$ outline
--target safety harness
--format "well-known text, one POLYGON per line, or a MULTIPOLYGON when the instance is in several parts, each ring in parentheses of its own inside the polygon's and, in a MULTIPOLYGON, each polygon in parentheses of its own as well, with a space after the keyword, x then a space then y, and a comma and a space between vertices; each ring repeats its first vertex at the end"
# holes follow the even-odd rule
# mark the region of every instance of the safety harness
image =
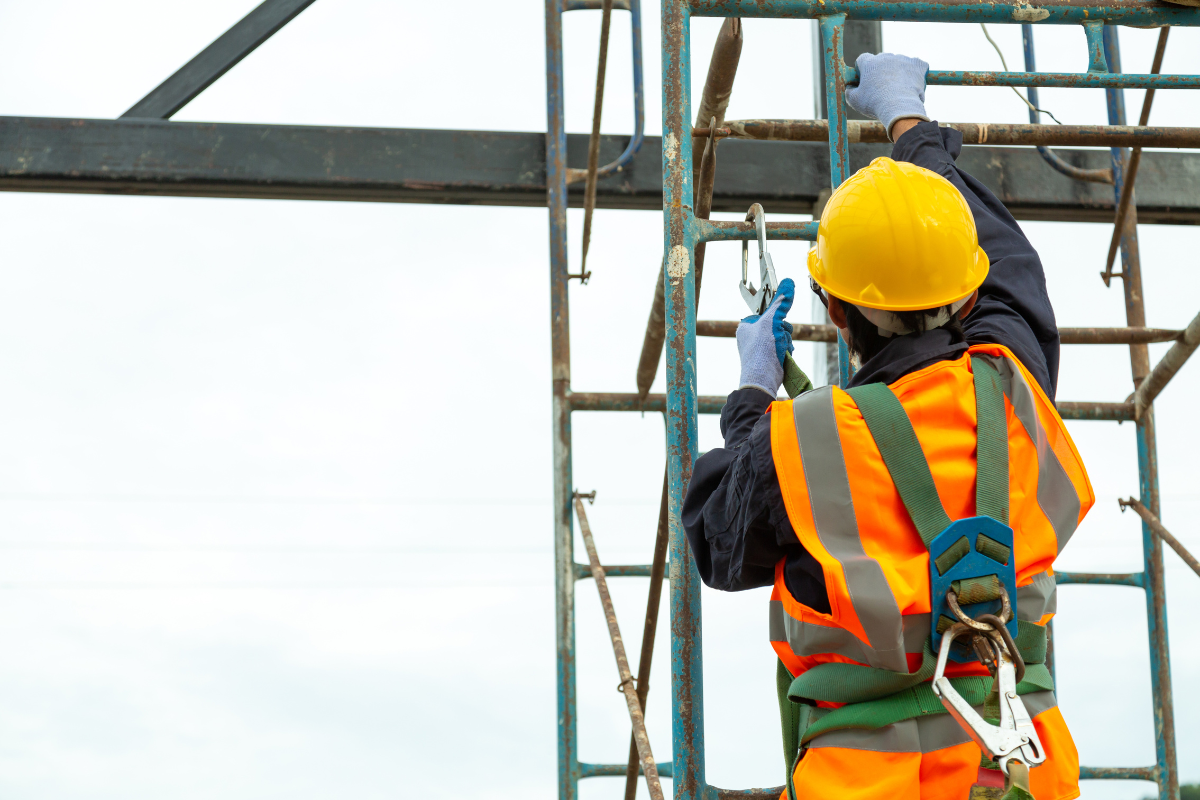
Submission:
MULTIPOLYGON (((1016 695, 1053 689, 1053 680, 1045 665, 1046 629, 1035 623, 1017 619, 1013 532, 1008 526, 1009 498, 1007 421, 999 374, 984 358, 972 357, 977 419, 976 517, 951 522, 940 500, 927 461, 905 410, 889 387, 879 382, 847 390, 860 410, 902 500, 930 555, 931 599, 931 635, 924 644, 920 667, 908 674, 858 664, 824 663, 793 677, 780 660, 777 676, 789 800, 798 800, 792 777, 806 744, 819 735, 842 729, 872 730, 910 719, 949 713, 942 697, 954 691, 966 706, 983 705, 987 723, 1012 714, 995 691, 996 678, 980 676, 941 678, 947 659, 962 663, 984 660, 995 676, 1000 657, 1018 659, 1018 654, 973 642, 974 650, 955 639, 969 628, 977 640, 987 626, 973 619, 989 619, 1007 630, 992 630, 991 639, 1013 642, 1024 665, 1016 668, 1016 695), (818 708, 814 701, 846 704, 836 709, 818 708), (951 640, 941 648, 943 633, 951 640)), ((954 716, 985 749, 983 765, 997 768, 987 757, 987 743, 957 711, 954 716)), ((1012 789, 1006 797, 1025 796, 1012 789)), ((1017 699, 1018 718, 1025 710, 1017 699)))

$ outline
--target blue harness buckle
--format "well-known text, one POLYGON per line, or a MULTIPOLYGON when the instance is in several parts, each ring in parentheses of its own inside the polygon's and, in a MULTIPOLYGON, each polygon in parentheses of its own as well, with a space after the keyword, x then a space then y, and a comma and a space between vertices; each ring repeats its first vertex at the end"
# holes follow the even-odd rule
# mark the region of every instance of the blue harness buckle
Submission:
MULTIPOLYGON (((1014 639, 1017 635, 1014 536, 1011 528, 989 516, 978 516, 954 521, 933 539, 930 545, 931 625, 932 648, 935 653, 939 652, 942 636, 938 631, 939 621, 944 615, 951 623, 959 621, 947 602, 947 595, 955 581, 996 576, 1008 596, 1013 607, 1012 617, 1005 625, 1014 639), (1002 563, 993 557, 998 549, 997 544, 1007 548, 1007 563, 1002 563), (939 559, 943 560, 944 573, 936 566, 939 559)), ((975 619, 981 614, 1000 614, 1001 600, 996 599, 960 605, 962 612, 975 619)), ((972 663, 980 659, 966 641, 954 641, 948 658, 957 663, 972 663)))

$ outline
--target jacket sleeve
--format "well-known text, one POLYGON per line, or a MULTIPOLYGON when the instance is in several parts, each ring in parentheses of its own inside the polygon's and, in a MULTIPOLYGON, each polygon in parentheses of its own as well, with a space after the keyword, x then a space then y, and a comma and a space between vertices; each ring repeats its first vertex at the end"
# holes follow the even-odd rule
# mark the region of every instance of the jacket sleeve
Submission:
POLYGON ((785 558, 785 583, 794 598, 825 613, 829 610, 822 569, 796 537, 784 506, 770 446, 770 397, 759 389, 749 388, 732 392, 722 412, 721 425, 726 447, 710 450, 697 460, 684 502, 682 519, 700 575, 707 586, 724 591, 739 591, 773 584, 775 565, 785 558))
POLYGON ((1007 346, 1038 381, 1052 401, 1056 394, 1059 360, 1059 335, 1039 256, 1007 209, 983 184, 961 169, 955 163, 962 146, 962 134, 949 128, 940 128, 936 122, 921 122, 898 138, 893 149, 893 159, 909 162, 936 172, 951 181, 964 195, 974 215, 980 244, 990 260, 989 273, 982 286, 976 306, 962 323, 969 344, 993 343, 1007 346))

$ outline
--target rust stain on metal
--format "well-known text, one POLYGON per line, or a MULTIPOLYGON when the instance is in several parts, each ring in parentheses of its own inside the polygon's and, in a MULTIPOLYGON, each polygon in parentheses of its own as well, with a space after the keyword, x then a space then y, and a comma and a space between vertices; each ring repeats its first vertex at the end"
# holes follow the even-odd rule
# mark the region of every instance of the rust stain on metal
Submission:
POLYGON ((574 505, 581 533, 588 555, 591 572, 601 600, 620 677, 619 688, 626 700, 633 729, 633 735, 647 787, 651 800, 665 800, 662 789, 656 763, 653 756, 634 679, 630 670, 610 593, 607 586, 605 574, 600 562, 583 504, 583 496, 576 492, 574 496, 574 505))

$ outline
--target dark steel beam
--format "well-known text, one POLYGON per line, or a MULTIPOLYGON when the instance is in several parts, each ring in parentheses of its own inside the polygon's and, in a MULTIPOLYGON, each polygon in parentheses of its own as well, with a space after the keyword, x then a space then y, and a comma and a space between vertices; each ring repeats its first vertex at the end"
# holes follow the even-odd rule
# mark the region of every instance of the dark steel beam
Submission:
POLYGON ((313 0, 265 0, 263 2, 122 115, 123 118, 168 119, 315 1, 313 0))
MULTIPOLYGON (((529 206, 545 206, 545 134, 527 133, 171 122, 145 119, 98 120, 0 117, 0 191, 24 191, 529 206)), ((712 210, 744 212, 752 202, 761 202, 769 213, 809 213, 821 190, 829 186, 828 147, 821 143, 729 140, 721 145, 712 210)), ((1048 168, 1034 149, 983 146, 965 149, 958 162, 997 194, 1017 219, 1112 222, 1115 203, 1110 186, 1077 183, 1048 168)), ((1152 151, 1145 154, 1139 177, 1138 216, 1143 223, 1200 224, 1200 154, 1152 151)), ((661 211, 661 141, 650 136, 629 169, 598 182, 598 207, 661 211)), ((1099 169, 1110 159, 1102 150, 1061 150, 1067 162, 1099 169)), ((587 135, 568 136, 568 163, 581 168, 586 164, 587 135)), ((851 145, 853 169, 890 150, 886 145, 851 145)), ((601 158, 614 158, 623 150, 628 137, 602 137, 601 158)), ((571 206, 582 206, 582 185, 570 191, 571 206)))

